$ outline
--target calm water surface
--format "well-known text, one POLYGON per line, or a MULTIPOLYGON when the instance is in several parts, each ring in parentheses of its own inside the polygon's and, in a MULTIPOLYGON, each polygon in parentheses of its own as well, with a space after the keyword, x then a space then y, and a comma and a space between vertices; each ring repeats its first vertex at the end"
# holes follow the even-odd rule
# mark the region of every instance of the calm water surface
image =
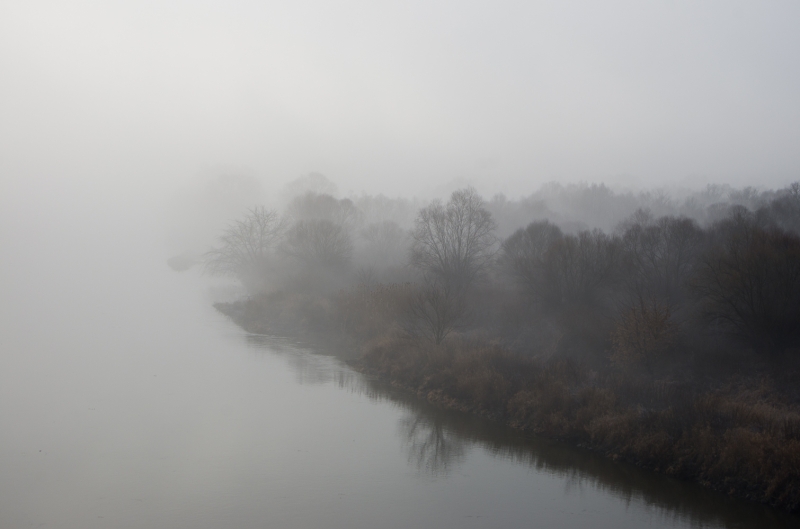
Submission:
POLYGON ((799 520, 761 507, 727 499, 698 487, 611 462, 584 451, 521 435, 468 416, 441 412, 362 378, 338 360, 277 339, 246 335, 213 310, 204 295, 206 280, 195 273, 176 274, 136 249, 108 252, 91 244, 100 235, 88 234, 79 254, 56 246, 50 260, 31 259, 18 252, 5 260, 0 340, 0 528, 47 527, 72 528, 523 528, 570 528, 795 527, 799 520))

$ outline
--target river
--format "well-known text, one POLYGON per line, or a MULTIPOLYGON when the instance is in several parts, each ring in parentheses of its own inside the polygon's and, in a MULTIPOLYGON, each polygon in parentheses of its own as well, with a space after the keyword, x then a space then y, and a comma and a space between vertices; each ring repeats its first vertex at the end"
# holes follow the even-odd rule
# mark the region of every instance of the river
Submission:
POLYGON ((94 222, 109 211, 76 212, 66 225, 21 215, 30 221, 23 234, 4 224, 0 333, 0 527, 115 528, 518 528, 527 527, 572 528, 795 527, 800 519, 606 459, 583 450, 521 434, 464 414, 441 411, 361 377, 338 359, 276 338, 246 335, 211 307, 207 279, 195 271, 178 274, 169 270, 148 239, 152 234, 130 222, 94 222))

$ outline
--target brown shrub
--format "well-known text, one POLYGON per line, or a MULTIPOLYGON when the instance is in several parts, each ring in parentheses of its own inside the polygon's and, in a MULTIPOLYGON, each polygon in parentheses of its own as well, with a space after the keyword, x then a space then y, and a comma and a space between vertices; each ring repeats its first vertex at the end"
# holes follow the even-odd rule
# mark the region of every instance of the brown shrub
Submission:
POLYGON ((677 333, 677 326, 673 320, 669 307, 654 300, 647 301, 641 299, 621 315, 615 325, 612 334, 613 350, 612 359, 616 364, 624 366, 632 364, 642 364, 651 374, 655 363, 668 353, 674 344, 677 333))

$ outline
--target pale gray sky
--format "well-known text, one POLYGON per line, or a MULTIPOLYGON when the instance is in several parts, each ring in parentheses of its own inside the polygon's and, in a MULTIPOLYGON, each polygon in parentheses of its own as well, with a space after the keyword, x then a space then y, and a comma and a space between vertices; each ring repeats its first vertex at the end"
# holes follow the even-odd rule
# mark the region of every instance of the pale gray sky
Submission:
POLYGON ((800 4, 796 1, 612 2, 403 1, 399 2, 331 1, 40 1, 4 0, 0 12, 0 195, 48 188, 56 197, 87 185, 95 193, 155 192, 198 174, 225 170, 246 171, 276 186, 310 171, 320 171, 346 190, 414 195, 461 177, 487 192, 528 193, 547 180, 584 181, 641 186, 713 182, 778 186, 800 177, 800 4))

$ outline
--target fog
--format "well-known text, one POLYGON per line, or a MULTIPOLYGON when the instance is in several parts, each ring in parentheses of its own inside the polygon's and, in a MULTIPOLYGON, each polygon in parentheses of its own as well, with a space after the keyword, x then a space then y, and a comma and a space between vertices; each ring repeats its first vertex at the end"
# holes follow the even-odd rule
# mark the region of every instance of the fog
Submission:
POLYGON ((714 2, 642 5, 638 3, 473 3, 435 2, 369 5, 359 2, 296 2, 264 5, 256 2, 132 2, 6 2, 0 8, 0 128, 4 197, 37 181, 43 192, 68 180, 73 185, 112 185, 158 192, 167 182, 184 181, 204 172, 243 169, 271 183, 282 183, 316 170, 338 183, 343 193, 431 194, 454 179, 466 179, 484 193, 528 194, 545 181, 588 181, 622 185, 722 183, 783 186, 798 174, 796 142, 800 128, 798 37, 794 27, 800 9, 793 3, 714 2))
MULTIPOLYGON (((297 293, 296 311, 334 312, 362 288, 425 282, 409 255, 419 211, 446 203, 455 191, 472 190, 493 219, 492 252, 529 223, 550 220, 569 242, 597 227, 614 242, 639 221, 643 230, 663 216, 687 217, 711 235, 742 206, 796 237, 798 216, 774 206, 791 202, 800 172, 800 36, 796 29, 800 6, 796 2, 611 3, 577 2, 260 2, 248 1, 32 2, 0 1, 0 421, 0 514, 0 525, 108 526, 98 517, 115 511, 117 526, 220 526, 235 496, 250 512, 240 527, 263 521, 267 515, 256 496, 275 493, 275 483, 244 469, 254 460, 293 483, 293 497, 320 498, 308 486, 317 478, 299 454, 286 465, 277 462, 302 433, 307 439, 342 438, 315 461, 333 483, 348 479, 354 495, 372 494, 372 485, 394 475, 381 498, 411 497, 437 511, 425 493, 447 505, 438 526, 458 526, 464 506, 454 483, 468 483, 474 496, 515 522, 529 519, 524 500, 495 509, 492 493, 458 468, 490 468, 498 484, 512 471, 521 491, 530 478, 496 453, 518 450, 488 436, 478 457, 470 425, 454 439, 446 467, 459 478, 411 476, 406 468, 443 454, 393 452, 395 437, 409 445, 437 446, 426 416, 401 399, 321 382, 310 391, 299 364, 322 348, 253 343, 211 304, 297 293), (256 271, 213 259, 232 227, 257 207, 274 214, 282 232, 256 271), (366 453, 350 442, 350 428, 381 447, 352 474, 326 465, 342 452, 354 461, 366 453), (328 261, 309 242, 322 226, 344 249, 328 261), (207 497, 219 498, 206 519, 192 510, 207 497), (142 518, 135 503, 155 483, 159 483, 142 518), (116 507, 95 508, 109 496, 116 507), (283 406, 294 397, 301 407, 283 406)), ((614 505, 609 527, 623 520, 676 528, 688 520, 728 520, 724 501, 716 497, 687 515, 676 515, 694 488, 675 501, 621 478, 592 490, 591 497, 614 505), (603 486, 641 498, 632 511, 603 486), (650 504, 666 505, 654 519, 650 504)), ((483 272, 470 296, 492 310, 524 297, 507 262, 483 272)), ((469 315, 496 331, 521 351, 533 339, 557 341, 557 326, 539 328, 499 312, 469 315)), ((293 506, 274 519, 301 527, 338 511, 337 527, 363 526, 342 514, 366 508, 357 502, 342 511, 321 506, 307 517, 293 506)), ((407 520, 403 505, 375 500, 371 522, 390 504, 398 528, 407 520)), ((331 370, 361 381, 351 368, 331 359, 331 370)), ((547 485, 555 496, 566 485, 554 477, 547 485)), ((396 323, 386 316, 386 336, 394 336, 396 323)), ((606 483, 593 469, 589 481, 606 483)), ((749 513, 758 527, 763 513, 749 513)), ((580 516, 563 525, 581 526, 580 516)))

